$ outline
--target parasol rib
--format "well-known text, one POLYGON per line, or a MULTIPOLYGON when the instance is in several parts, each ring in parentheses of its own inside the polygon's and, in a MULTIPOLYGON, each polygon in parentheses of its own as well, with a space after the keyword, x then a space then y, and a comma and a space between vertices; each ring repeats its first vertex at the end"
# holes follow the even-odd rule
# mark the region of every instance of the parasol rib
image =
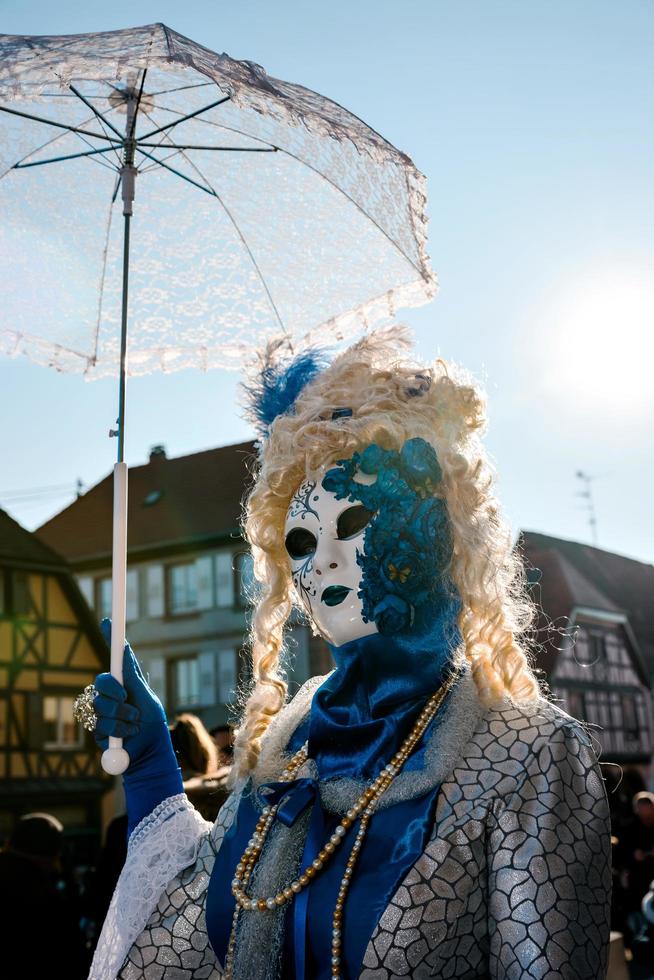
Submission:
POLYGON ((155 96, 165 94, 169 94, 181 91, 203 87, 212 86, 216 84, 215 82, 211 81, 209 82, 199 83, 176 87, 171 89, 155 91, 149 93, 150 95, 155 96))
POLYGON ((188 114, 173 122, 160 127, 143 135, 141 139, 146 140, 159 133, 163 132, 176 126, 183 122, 196 117, 209 110, 223 104, 231 99, 230 94, 213 103, 188 114))
MULTIPOLYGON (((162 158, 157 158, 157 163, 152 163, 147 166, 143 166, 138 170, 139 174, 148 173, 156 169, 158 165, 160 165, 169 160, 179 156, 181 151, 177 149, 162 158)), ((164 144, 160 144, 159 147, 164 149, 164 144)), ((153 155, 152 160, 156 159, 153 155)))
POLYGON ((136 150, 138 152, 152 160, 158 165, 169 171, 214 197, 217 197, 215 191, 204 186, 185 175, 181 172, 171 167, 151 154, 143 150, 137 143, 136 150))
MULTIPOLYGON (((361 214, 369 220, 410 265, 424 278, 424 274, 421 268, 381 226, 376 219, 341 187, 337 184, 325 173, 284 147, 276 146, 276 150, 310 169, 318 176, 322 178, 339 193, 345 197, 361 214)), ((208 119, 197 119, 200 123, 236 133, 256 142, 263 142, 261 139, 234 126, 208 119)), ((176 121, 180 123, 189 117, 184 117, 176 121)), ((178 111, 166 107, 166 111, 174 112, 178 111)), ((187 147, 191 150, 196 147, 187 147)))
POLYGON ((88 101, 83 94, 78 91, 71 83, 69 88, 84 104, 88 106, 97 118, 116 134, 122 143, 123 135, 114 125, 88 101))
POLYGON ((156 148, 160 148, 164 147, 179 150, 205 150, 235 152, 277 152, 278 148, 274 146, 266 147, 249 147, 225 146, 178 145, 174 144, 139 142, 139 146, 146 146, 156 148))
MULTIPOLYGON (((200 169, 183 151, 179 151, 186 161, 205 182, 209 190, 203 187, 181 173, 174 171, 180 176, 214 196, 221 206, 233 227, 254 268, 264 290, 275 317, 284 335, 290 338, 290 333, 286 328, 262 272, 252 251, 244 235, 224 201, 200 169)), ((139 148, 140 153, 146 152, 139 148)), ((156 157, 152 157, 157 163, 156 157)), ((146 111, 145 115, 150 118, 146 111)))
POLYGON ((62 129, 75 133, 111 142, 117 145, 118 141, 104 134, 95 133, 72 126, 61 123, 45 118, 22 112, 0 105, 0 111, 50 125, 62 129))
MULTIPOLYGON (((16 162, 20 164, 29 157, 43 150, 47 147, 64 138, 64 133, 57 133, 39 146, 27 153, 16 162)), ((0 180, 14 169, 16 168, 16 164, 13 164, 0 174, 0 180)))
POLYGON ((109 207, 106 229, 105 240, 102 256, 102 262, 98 303, 98 310, 94 342, 94 351, 91 363, 95 364, 97 359, 99 338, 105 285, 109 244, 113 212, 113 205, 115 202, 121 182, 121 175, 118 174, 114 190, 109 207))
MULTIPOLYGON (((84 152, 66 155, 58 157, 24 163, 15 163, 11 169, 24 169, 30 167, 39 166, 56 162, 108 153, 113 152, 113 147, 105 147, 107 148, 96 149, 84 152)), ((110 169, 117 169, 114 166, 110 169)))
POLYGON ((143 92, 144 84, 147 72, 147 68, 144 68, 141 79, 140 86, 135 109, 132 117, 131 124, 127 137, 130 141, 134 139, 135 130, 138 113, 141 103, 143 92))

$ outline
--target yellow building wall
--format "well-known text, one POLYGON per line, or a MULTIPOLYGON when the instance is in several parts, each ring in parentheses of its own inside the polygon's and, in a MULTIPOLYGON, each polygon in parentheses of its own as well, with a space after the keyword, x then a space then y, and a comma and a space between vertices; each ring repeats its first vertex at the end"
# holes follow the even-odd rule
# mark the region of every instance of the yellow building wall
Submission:
POLYGON ((93 649, 90 642, 86 636, 82 635, 70 662, 70 667, 86 668, 92 671, 94 676, 101 670, 101 664, 99 663, 97 655, 93 649))
POLYGON ((13 628, 11 622, 0 622, 0 662, 8 663, 12 660, 13 652, 13 628))
POLYGON ((55 626, 50 626, 48 632, 48 663, 58 666, 65 665, 71 653, 72 647, 78 632, 76 628, 71 628, 55 626))
POLYGON ((60 686, 79 688, 80 693, 82 688, 93 681, 94 675, 89 671, 78 671, 68 670, 52 671, 44 670, 42 673, 43 684, 50 686, 60 686))
POLYGON ((69 624, 76 627, 78 625, 77 619, 66 598, 57 579, 52 576, 47 576, 47 617, 50 622, 69 624))

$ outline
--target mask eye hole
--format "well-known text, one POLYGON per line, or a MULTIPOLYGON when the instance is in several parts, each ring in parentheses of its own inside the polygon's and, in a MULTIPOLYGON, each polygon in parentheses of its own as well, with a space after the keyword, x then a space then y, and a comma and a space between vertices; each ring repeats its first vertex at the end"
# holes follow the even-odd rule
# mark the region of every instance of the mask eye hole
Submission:
POLYGON ((313 533, 304 528, 298 527, 290 530, 285 539, 285 547, 290 557, 295 560, 302 559, 316 552, 317 541, 313 533))
POLYGON ((347 540, 356 536, 365 528, 374 515, 374 512, 361 505, 355 505, 343 511, 339 516, 337 522, 337 535, 340 540, 347 540))

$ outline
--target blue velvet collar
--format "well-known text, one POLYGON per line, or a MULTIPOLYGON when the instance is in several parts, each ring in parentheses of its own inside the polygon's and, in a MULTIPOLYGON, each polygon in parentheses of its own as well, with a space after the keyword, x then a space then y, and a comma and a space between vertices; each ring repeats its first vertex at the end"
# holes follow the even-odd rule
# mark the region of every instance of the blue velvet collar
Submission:
POLYGON ((293 735, 289 747, 294 752, 308 739, 308 756, 315 761, 321 780, 345 776, 364 779, 374 778, 388 762, 408 735, 424 703, 444 681, 452 666, 452 655, 462 640, 456 623, 461 603, 457 598, 422 608, 410 630, 392 635, 372 634, 331 649, 337 668, 315 693, 309 714, 293 735))

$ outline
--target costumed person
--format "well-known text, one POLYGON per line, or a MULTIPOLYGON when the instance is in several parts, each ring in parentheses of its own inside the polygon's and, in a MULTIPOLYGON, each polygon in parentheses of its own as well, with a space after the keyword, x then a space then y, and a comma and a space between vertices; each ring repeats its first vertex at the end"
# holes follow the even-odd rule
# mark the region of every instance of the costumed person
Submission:
POLYGON ((190 801, 206 820, 214 821, 228 794, 227 782, 231 768, 221 763, 217 745, 199 717, 187 712, 178 716, 170 729, 172 743, 180 766, 184 791, 190 801))
POLYGON ((520 640, 532 617, 521 566, 500 515, 479 434, 486 420, 483 398, 467 376, 440 360, 428 368, 410 363, 408 334, 398 327, 371 333, 329 363, 311 351, 285 362, 271 348, 249 398, 261 435, 260 460, 246 510, 245 535, 251 546, 259 592, 252 622, 252 684, 235 741, 234 788, 213 826, 203 821, 185 797, 162 707, 145 682, 132 650, 125 648, 124 688, 108 675, 99 675, 95 705, 99 745, 111 734, 123 737, 132 762, 124 776, 130 827, 128 856, 107 916, 91 972, 91 980, 198 980, 223 976, 238 980, 431 978, 602 980, 607 970, 611 881, 609 812, 603 781, 590 738, 581 724, 543 697, 520 640), (304 609, 314 629, 328 641, 337 668, 307 682, 288 704, 282 662, 285 628, 294 603, 304 609))

